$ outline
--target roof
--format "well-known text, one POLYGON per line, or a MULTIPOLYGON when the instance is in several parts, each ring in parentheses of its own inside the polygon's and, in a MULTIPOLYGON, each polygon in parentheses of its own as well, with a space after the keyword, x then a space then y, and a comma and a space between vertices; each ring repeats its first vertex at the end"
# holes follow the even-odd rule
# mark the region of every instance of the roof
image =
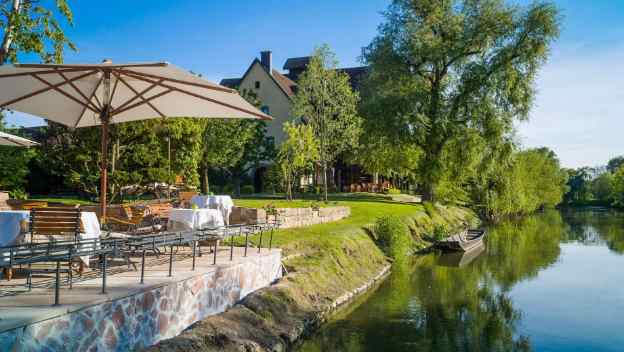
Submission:
MULTIPOLYGON (((292 98, 294 96, 295 88, 297 85, 296 83, 281 73, 274 69, 273 69, 271 74, 269 75, 280 89, 288 98, 292 98)), ((219 83, 222 85, 231 88, 237 88, 251 70, 251 69, 256 63, 268 74, 268 70, 262 65, 259 59, 255 58, 249 67, 241 78, 232 78, 224 79, 219 83)))
POLYGON ((279 72, 273 69, 272 74, 272 75, 275 81, 286 94, 286 95, 290 97, 294 96, 297 83, 296 83, 289 78, 279 72))
POLYGON ((369 66, 361 66, 359 67, 343 68, 339 68, 338 71, 344 72, 349 76, 350 84, 354 90, 359 90, 360 85, 364 77, 369 71, 369 66))
POLYGON ((235 89, 240 85, 241 79, 242 78, 225 78, 227 79, 222 79, 219 84, 226 87, 230 88, 235 89))
MULTIPOLYGON (((287 97, 292 98, 295 94, 297 85, 296 80, 299 75, 285 74, 281 73, 273 68, 271 75, 274 81, 287 97)), ((368 71, 368 66, 360 66, 362 67, 339 68, 338 71, 346 73, 349 77, 352 88, 358 90, 362 80, 368 71)), ((263 66, 256 57, 247 70, 241 78, 228 78, 221 80, 220 85, 230 88, 236 89, 251 69, 256 62, 268 73, 267 69, 263 66)), ((306 67, 312 57, 308 56, 306 57, 288 58, 284 65, 284 69, 292 70, 303 69, 306 67)))
POLYGON ((309 56, 304 56, 306 57, 302 57, 288 58, 285 63, 283 67, 283 69, 289 70, 296 69, 303 69, 307 66, 310 61, 311 57, 309 56))

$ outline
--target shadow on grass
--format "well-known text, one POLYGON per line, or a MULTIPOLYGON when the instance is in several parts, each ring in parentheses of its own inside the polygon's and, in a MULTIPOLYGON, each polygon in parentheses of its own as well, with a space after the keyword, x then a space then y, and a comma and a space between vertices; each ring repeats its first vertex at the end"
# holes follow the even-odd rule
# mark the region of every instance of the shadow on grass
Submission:
MULTIPOLYGON (((367 193, 333 193, 328 195, 328 201, 331 202, 347 201, 352 202, 369 202, 391 204, 397 204, 417 206, 421 206, 423 203, 411 203, 392 200, 391 196, 383 194, 367 193)), ((269 201, 274 200, 285 200, 285 194, 252 194, 250 195, 242 195, 237 199, 246 200, 265 200, 269 201)), ((299 193, 294 195, 294 201, 322 202, 322 199, 317 194, 303 194, 299 193)))

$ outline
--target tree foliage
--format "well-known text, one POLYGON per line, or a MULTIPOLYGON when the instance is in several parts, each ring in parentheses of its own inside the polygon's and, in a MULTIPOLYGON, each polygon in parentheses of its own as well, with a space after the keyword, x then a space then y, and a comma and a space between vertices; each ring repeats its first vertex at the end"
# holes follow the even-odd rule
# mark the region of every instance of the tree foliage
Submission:
MULTIPOLYGON (((36 150, 33 148, 25 148, 9 146, 0 146, 0 190, 9 191, 12 197, 21 197, 24 193, 24 188, 29 170, 28 166, 30 161, 36 154, 36 150)), ((0 131, 4 131, 6 130, 2 113, 0 116, 0 131)))
POLYGON ((319 161, 323 171, 324 197, 327 201, 327 171, 328 165, 335 161, 337 156, 346 151, 357 147, 359 136, 361 132, 361 119, 358 114, 357 109, 359 94, 353 91, 347 74, 337 70, 337 60, 326 44, 316 49, 305 71, 298 80, 298 87, 293 104, 293 115, 300 117, 304 123, 310 126, 318 142, 319 154, 319 161))
POLYGON ((528 214, 541 208, 554 207, 561 202, 566 191, 567 173, 561 169, 559 162, 554 153, 546 148, 539 148, 514 153, 511 160, 506 164, 500 165, 484 183, 473 188, 473 197, 477 202, 476 204, 484 216, 493 220, 498 220, 507 216, 528 214))
POLYGON ((66 46, 75 51, 75 45, 66 37, 58 18, 65 19, 69 24, 73 24, 73 16, 70 8, 66 0, 46 0, 42 1, 22 0, 2 0, 0 4, 0 36, 2 40, 0 48, 0 64, 7 62, 16 62, 20 53, 33 53, 39 56, 44 63, 62 63, 64 50, 66 46))
POLYGON ((385 14, 386 20, 380 27, 379 34, 363 52, 363 59, 371 66, 366 93, 366 102, 370 118, 381 119, 385 130, 391 133, 393 139, 399 139, 423 150, 418 169, 426 198, 432 199, 449 166, 445 162, 444 152, 448 144, 471 131, 485 138, 499 138, 512 129, 514 121, 526 119, 534 97, 534 81, 538 70, 547 58, 549 46, 559 33, 557 10, 551 3, 537 2, 526 8, 508 5, 501 0, 476 1, 394 0, 385 14))
POLYGON ((607 165, 607 170, 611 173, 615 173, 622 166, 624 166, 624 156, 619 156, 614 158, 610 159, 607 165))

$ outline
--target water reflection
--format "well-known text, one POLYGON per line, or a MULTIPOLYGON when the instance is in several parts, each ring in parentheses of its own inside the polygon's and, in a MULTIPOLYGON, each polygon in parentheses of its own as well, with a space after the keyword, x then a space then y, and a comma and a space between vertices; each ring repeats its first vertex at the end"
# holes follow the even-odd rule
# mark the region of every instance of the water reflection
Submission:
MULTIPOLYGON (((540 333, 532 331, 530 335, 521 326, 525 307, 519 308, 516 300, 526 301, 513 290, 519 283, 536 281, 538 274, 562 260, 562 243, 572 243, 584 245, 605 245, 614 253, 624 253, 624 217, 619 213, 592 211, 570 212, 550 211, 518 221, 509 221, 489 229, 485 252, 481 255, 453 256, 434 254, 417 257, 410 263, 395 267, 393 273, 375 293, 347 316, 334 320, 301 346, 300 351, 517 351, 535 350, 534 339, 540 333)), ((535 289, 525 297, 532 297, 540 293, 535 289)), ((561 297, 543 297, 543 302, 561 297)))

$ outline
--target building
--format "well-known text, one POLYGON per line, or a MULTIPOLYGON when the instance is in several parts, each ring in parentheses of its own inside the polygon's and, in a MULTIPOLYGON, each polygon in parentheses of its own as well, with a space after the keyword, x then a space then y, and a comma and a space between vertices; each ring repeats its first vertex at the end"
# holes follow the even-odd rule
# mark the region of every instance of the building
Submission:
MULTIPOLYGON (((245 72, 240 78, 231 78, 223 79, 219 84, 242 91, 246 90, 254 92, 262 103, 261 110, 273 117, 273 121, 269 122, 267 126, 268 135, 274 137, 277 146, 284 139, 283 124, 296 118, 291 112, 293 102, 293 98, 297 91, 297 82, 300 76, 306 69, 310 61, 311 56, 287 58, 283 66, 284 74, 273 67, 272 51, 261 51, 259 59, 255 58, 245 72)), ((352 184, 372 181, 370 176, 365 174, 358 165, 348 165, 339 160, 331 170, 330 185, 339 190, 350 190, 352 184)), ((362 66, 360 67, 338 68, 349 76, 352 89, 359 90, 362 80, 367 73, 368 67, 362 66)), ((261 191, 261 181, 266 168, 261 168, 255 171, 254 180, 256 191, 261 191)), ((317 184, 322 184, 322 177, 316 172, 317 184)))
MULTIPOLYGON (((242 91, 246 90, 255 92, 262 103, 261 110, 273 117, 273 121, 269 122, 267 128, 269 135, 274 137, 277 145, 284 139, 282 127, 285 122, 293 120, 295 117, 291 115, 292 100, 297 90, 297 82, 299 77, 305 70, 310 60, 310 56, 289 58, 284 62, 283 69, 286 73, 276 70, 273 66, 271 51, 262 51, 259 58, 255 58, 245 72, 240 78, 231 78, 223 79, 219 84, 242 91)), ((352 87, 357 90, 363 78, 367 71, 367 67, 339 68, 349 75, 352 87)))

